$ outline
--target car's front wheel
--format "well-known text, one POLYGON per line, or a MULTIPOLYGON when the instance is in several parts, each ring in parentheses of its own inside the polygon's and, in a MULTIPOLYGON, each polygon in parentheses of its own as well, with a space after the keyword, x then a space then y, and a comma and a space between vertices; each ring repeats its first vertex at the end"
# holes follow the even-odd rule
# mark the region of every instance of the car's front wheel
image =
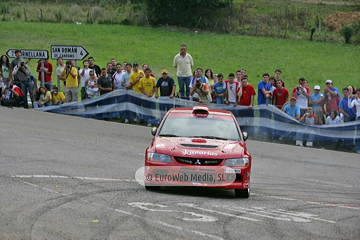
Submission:
POLYGON ((235 191, 235 196, 239 198, 249 198, 250 194, 250 188, 246 189, 234 189, 235 191))

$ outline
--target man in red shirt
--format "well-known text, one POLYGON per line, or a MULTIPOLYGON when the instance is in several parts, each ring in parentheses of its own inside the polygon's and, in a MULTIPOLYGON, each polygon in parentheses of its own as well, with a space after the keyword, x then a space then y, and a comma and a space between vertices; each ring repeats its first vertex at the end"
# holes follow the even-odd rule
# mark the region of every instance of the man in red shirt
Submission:
POLYGON ((52 77, 53 67, 51 62, 49 62, 49 58, 45 59, 44 60, 44 66, 42 69, 41 65, 41 61, 38 62, 38 65, 36 71, 39 72, 38 79, 41 83, 42 82, 42 78, 41 77, 43 71, 44 73, 44 82, 45 86, 48 91, 51 91, 52 83, 52 77))
POLYGON ((240 124, 242 131, 247 132, 252 134, 253 132, 253 126, 254 116, 254 111, 252 108, 254 104, 254 95, 256 95, 256 93, 253 86, 249 84, 248 83, 248 79, 246 76, 241 78, 241 85, 238 94, 237 93, 239 100, 239 105, 248 107, 245 109, 241 109, 238 115, 241 117, 240 120, 240 124))
POLYGON ((248 79, 247 77, 243 77, 241 80, 241 84, 240 89, 238 93, 239 99, 240 97, 239 105, 243 106, 247 106, 250 108, 252 108, 254 104, 254 95, 256 95, 256 93, 253 86, 249 84, 248 83, 248 79))
POLYGON ((273 95, 273 106, 274 104, 277 108, 281 109, 284 104, 288 101, 289 94, 287 89, 283 87, 283 81, 280 79, 279 78, 276 82, 277 88, 274 90, 273 95))

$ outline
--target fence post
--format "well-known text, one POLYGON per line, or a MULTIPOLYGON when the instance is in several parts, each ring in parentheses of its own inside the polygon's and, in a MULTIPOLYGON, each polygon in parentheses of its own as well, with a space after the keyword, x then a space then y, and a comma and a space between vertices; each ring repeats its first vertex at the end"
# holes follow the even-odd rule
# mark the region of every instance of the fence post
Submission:
POLYGON ((324 32, 324 36, 323 41, 326 42, 326 35, 327 31, 327 27, 326 25, 324 32))
POLYGON ((215 31, 215 27, 216 28, 219 21, 218 20, 215 24, 214 29, 213 27, 213 31, 215 31))
POLYGON ((257 20, 256 22, 255 27, 255 36, 257 36, 258 24, 257 20))
POLYGON ((24 15, 25 21, 26 23, 28 19, 27 18, 26 12, 26 8, 24 8, 24 15))
POLYGON ((289 27, 289 23, 287 23, 284 35, 283 39, 284 38, 286 38, 286 35, 289 27))
POLYGON ((40 22, 43 22, 43 18, 42 9, 40 9, 40 22))
POLYGON ((273 24, 273 20, 271 16, 270 21, 270 37, 272 37, 272 32, 273 24))
POLYGON ((280 38, 281 29, 281 25, 279 23, 278 29, 278 33, 277 38, 280 38))
POLYGON ((228 24, 229 32, 230 34, 231 32, 231 17, 229 16, 228 24))
POLYGON ((195 27, 195 29, 196 29, 202 18, 202 17, 201 15, 195 27))
POLYGON ((322 40, 321 39, 321 21, 319 21, 319 26, 318 37, 318 41, 322 40))
POLYGON ((253 20, 250 21, 249 35, 251 36, 252 34, 252 30, 253 20))
POLYGON ((245 32, 244 23, 244 19, 242 19, 242 34, 246 33, 245 32))

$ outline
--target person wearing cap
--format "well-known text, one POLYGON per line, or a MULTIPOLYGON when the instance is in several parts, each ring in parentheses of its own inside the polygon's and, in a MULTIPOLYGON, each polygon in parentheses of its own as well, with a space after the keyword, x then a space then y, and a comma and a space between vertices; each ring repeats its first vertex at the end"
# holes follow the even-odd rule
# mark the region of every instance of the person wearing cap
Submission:
POLYGON ((52 104, 54 105, 58 105, 62 104, 66 102, 66 98, 64 94, 61 92, 59 92, 58 87, 54 86, 53 85, 51 93, 52 97, 51 96, 52 104))
POLYGON ((174 79, 168 75, 168 71, 164 68, 161 72, 163 76, 159 78, 156 84, 155 91, 155 98, 158 98, 158 89, 160 89, 160 97, 164 97, 166 99, 161 99, 159 106, 160 111, 167 111, 172 108, 173 108, 173 101, 171 100, 170 99, 171 103, 162 103, 165 101, 169 101, 167 98, 173 99, 175 93, 176 87, 174 79))
POLYGON ((300 106, 300 114, 303 115, 307 110, 307 109, 309 102, 311 91, 309 87, 305 86, 305 83, 306 79, 304 78, 300 78, 299 81, 299 85, 294 88, 293 87, 292 96, 295 97, 296 97, 296 103, 299 108, 300 106))
POLYGON ((30 78, 30 70, 28 66, 25 63, 23 59, 20 59, 18 65, 13 68, 13 72, 12 73, 14 77, 15 78, 16 78, 19 84, 18 86, 21 88, 23 95, 23 106, 25 109, 29 109, 27 97, 27 92, 29 92, 31 98, 32 98, 34 91, 34 87, 33 83, 30 78))
MULTIPOLYGON (((296 138, 295 136, 296 141, 295 145, 298 146, 303 146, 303 142, 306 139, 306 146, 309 147, 313 147, 313 143, 315 138, 314 131, 310 130, 310 133, 306 133, 302 132, 304 128, 301 128, 296 134, 296 138), (306 135, 308 135, 307 138, 306 137, 306 135)), ((316 117, 313 113, 313 111, 311 107, 308 107, 306 113, 300 117, 299 122, 302 123, 303 123, 308 126, 315 125, 315 121, 316 117)))
POLYGON ((179 53, 174 57, 173 66, 178 69, 177 70, 177 75, 179 87, 179 91, 182 98, 186 96, 188 98, 190 95, 190 90, 191 92, 190 86, 192 71, 191 67, 194 65, 193 59, 191 55, 187 53, 187 46, 185 45, 181 45, 180 48, 180 53, 179 53), (184 85, 185 83, 185 87, 184 89, 184 85), (186 92, 185 90, 186 87, 186 92))
POLYGON ((314 113, 316 117, 316 124, 320 125, 325 123, 324 116, 323 118, 323 113, 321 107, 321 102, 323 95, 320 91, 321 89, 319 85, 315 85, 314 88, 314 93, 311 94, 309 102, 309 106, 312 107, 314 113))
POLYGON ((142 93, 139 89, 139 83, 141 78, 144 77, 144 72, 141 70, 139 70, 139 63, 135 62, 134 64, 133 62, 133 71, 131 75, 130 76, 130 86, 132 87, 133 91, 137 93, 142 94, 142 93))
POLYGON ((328 89, 331 95, 335 97, 336 96, 338 96, 340 99, 340 94, 339 90, 335 87, 333 87, 333 83, 332 80, 326 80, 326 89, 328 89))
POLYGON ((290 102, 286 102, 283 106, 281 110, 285 112, 288 115, 292 117, 297 120, 301 119, 300 118, 300 109, 296 104, 297 100, 296 97, 291 97, 290 100, 290 102))

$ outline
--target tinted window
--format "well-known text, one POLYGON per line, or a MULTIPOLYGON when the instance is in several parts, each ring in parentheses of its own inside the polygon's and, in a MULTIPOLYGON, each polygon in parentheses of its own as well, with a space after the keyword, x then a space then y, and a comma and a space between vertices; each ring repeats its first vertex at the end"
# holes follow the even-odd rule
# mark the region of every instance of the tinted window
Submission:
POLYGON ((235 123, 231 118, 231 120, 216 118, 205 118, 193 117, 189 118, 183 117, 168 117, 165 121, 162 127, 159 132, 159 135, 175 135, 181 137, 192 137, 217 138, 229 140, 240 141, 241 139, 239 132, 235 123))

